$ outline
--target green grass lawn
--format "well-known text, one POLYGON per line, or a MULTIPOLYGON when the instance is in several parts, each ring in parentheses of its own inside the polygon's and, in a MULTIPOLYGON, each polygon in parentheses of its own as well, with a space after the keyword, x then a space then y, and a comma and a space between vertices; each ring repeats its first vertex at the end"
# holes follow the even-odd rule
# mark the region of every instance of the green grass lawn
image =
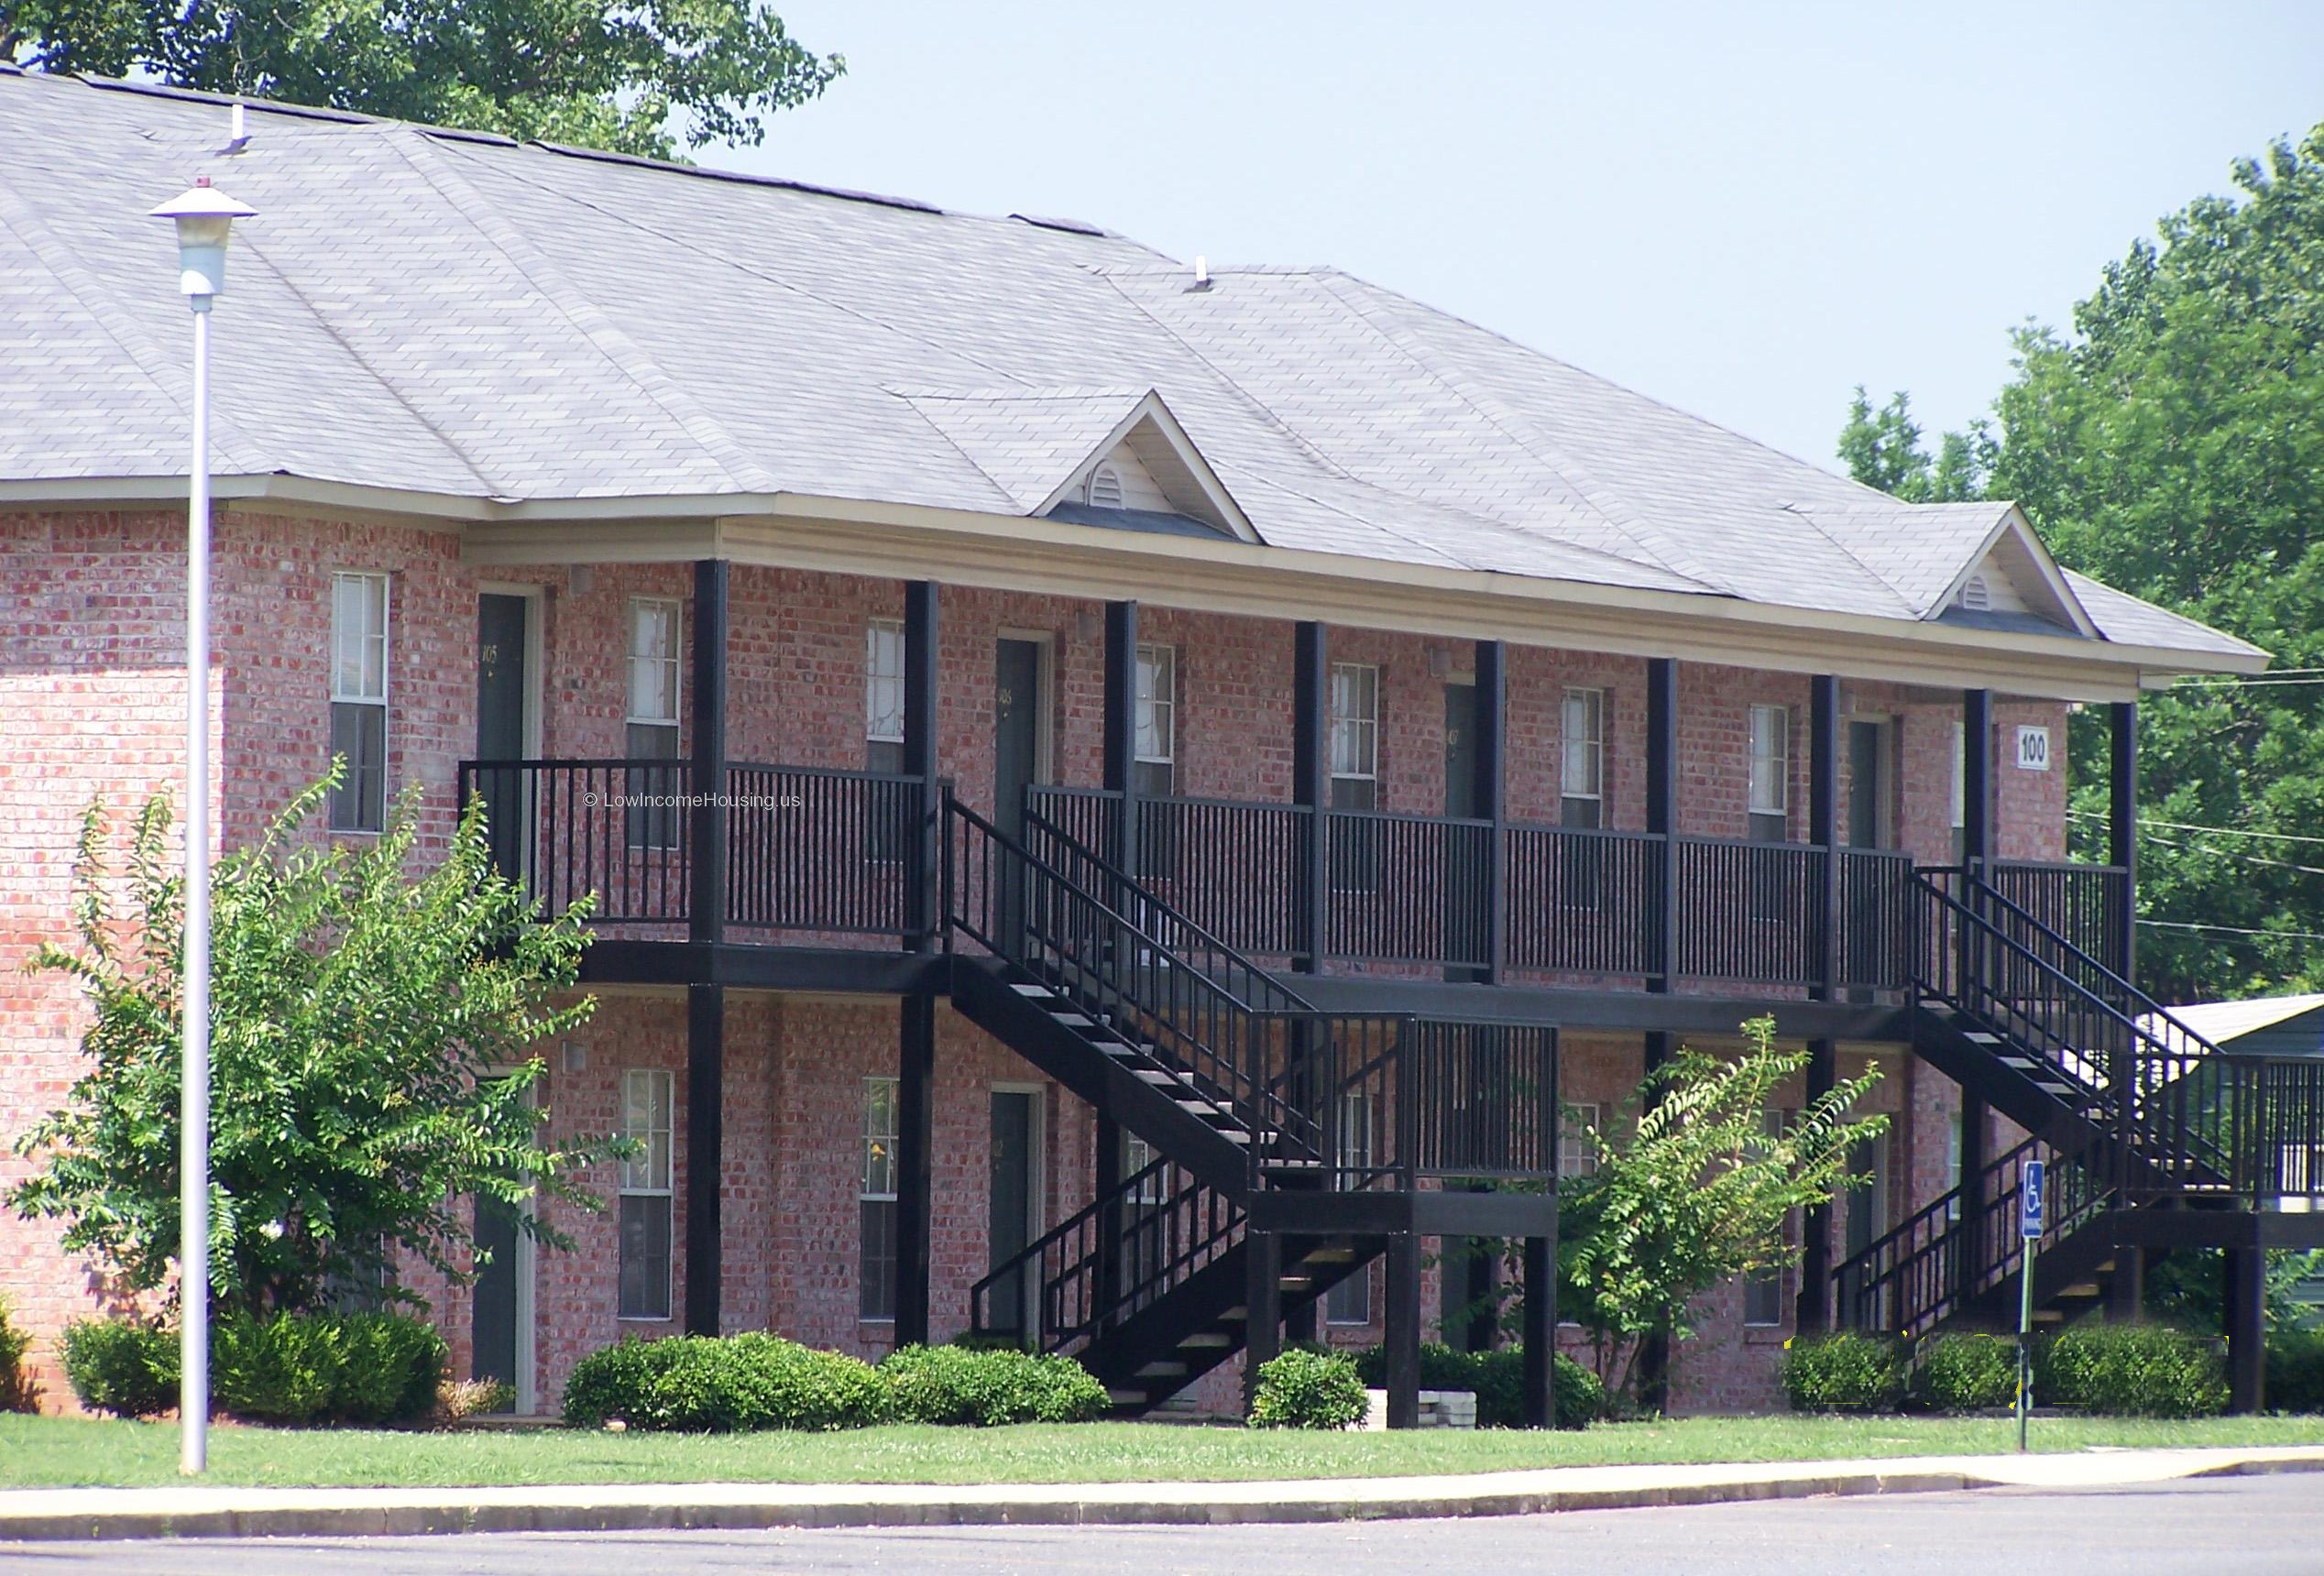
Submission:
MULTIPOLYGON (((1498 1471, 1556 1465, 1751 1461, 2002 1451, 2014 1448, 2015 1426, 2006 1419, 1783 1417, 1603 1425, 1580 1432, 1431 1430, 1387 1434, 1315 1434, 1143 1424, 1026 1426, 990 1429, 891 1427, 837 1433, 708 1437, 541 1430, 429 1433, 219 1428, 213 1434, 211 1482, 228 1484, 420 1485, 697 1482, 969 1483, 1250 1480, 1498 1471)), ((0 1416, 0 1487, 176 1483, 175 1425, 0 1416)), ((2034 1450, 2057 1452, 2096 1447, 2324 1444, 2324 1417, 2161 1422, 2039 1417, 2032 1430, 2034 1450)))

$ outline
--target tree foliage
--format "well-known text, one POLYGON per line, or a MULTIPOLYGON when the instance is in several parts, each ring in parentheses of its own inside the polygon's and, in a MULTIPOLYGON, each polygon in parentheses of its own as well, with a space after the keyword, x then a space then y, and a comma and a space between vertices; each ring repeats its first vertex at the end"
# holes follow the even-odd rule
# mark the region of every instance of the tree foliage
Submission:
MULTIPOLYGON (((297 831, 338 777, 301 792, 255 847, 222 858, 214 878, 210 1282, 214 1302, 227 1312, 314 1308, 347 1285, 378 1285, 399 1249, 458 1279, 475 1242, 462 1207, 475 1194, 517 1205, 539 1193, 595 1208, 573 1173, 619 1148, 611 1140, 551 1148, 532 1095, 545 1067, 528 1047, 586 1021, 594 1001, 554 1004, 574 983, 585 938, 576 911, 543 923, 536 906, 493 869, 478 805, 470 805, 442 860, 414 879, 414 800, 407 793, 383 836, 357 848, 299 847, 297 831)), ((111 822, 101 804, 85 815, 72 903, 78 946, 43 945, 27 966, 78 980, 94 1012, 82 1044, 90 1065, 65 1101, 16 1142, 38 1169, 7 1195, 20 1214, 63 1220, 66 1249, 99 1255, 133 1292, 165 1286, 180 1246, 182 890, 170 850, 169 802, 157 796, 136 816, 120 871, 114 870, 111 822), (115 887, 126 887, 129 913, 115 913, 115 887)), ((571 1245, 532 1210, 515 1210, 521 1227, 552 1248, 571 1245)))
MULTIPOLYGON (((2324 127, 2233 166, 2234 194, 2195 200, 2103 270, 2095 293, 2076 307, 2071 334, 2030 326, 2016 334, 2015 373, 1997 398, 1986 493, 2021 502, 2064 564, 2269 649, 2278 669, 2311 681, 2324 665, 2324 127)), ((2324 848, 2307 840, 2324 837, 2324 684, 2202 681, 2147 699, 2142 716, 2141 982, 2165 1001, 2324 987, 2324 848)), ((1904 401, 1873 418, 1859 389, 1841 452, 1858 478, 1910 498, 1918 431, 1899 449, 1904 401)), ((2075 826, 2082 852, 2102 858, 2107 746, 2101 718, 2091 713, 2072 729, 2075 826)))
POLYGON ((1690 1335, 1689 1309, 1706 1290, 1735 1276, 1791 1266, 1800 1258, 1799 1244, 1786 1241, 1786 1223, 1796 1211, 1828 1203, 1836 1189, 1851 1182, 1846 1167, 1853 1147, 1887 1130, 1886 1116, 1850 1117, 1851 1111, 1880 1079, 1877 1067, 1840 1084, 1785 1122, 1770 1122, 1780 1085, 1805 1071, 1809 1054, 1775 1046, 1773 1019, 1761 1017, 1744 1023, 1745 1049, 1731 1060, 1687 1049, 1648 1077, 1613 1123, 1582 1130, 1596 1157, 1595 1172, 1561 1182, 1559 1311, 1589 1332, 1597 1373, 1609 1387, 1637 1400, 1642 1375, 1636 1359, 1644 1338, 1659 1334, 1679 1341, 1690 1335))
POLYGON ((1848 421, 1838 440, 1838 453, 1853 479, 1913 503, 1966 501, 1980 498, 1994 454, 1992 437, 1981 422, 1966 433, 1946 432, 1941 439, 1938 453, 1933 459, 1923 445, 1923 430, 1911 415, 1909 394, 1899 389, 1877 413, 1872 408, 1864 386, 1858 385, 1851 401, 1848 421))
POLYGON ((674 119, 687 146, 761 143, 765 115, 813 99, 846 70, 840 55, 817 56, 792 39, 780 17, 746 0, 279 0, 258 6, 230 0, 137 4, 128 0, 0 0, 0 59, 44 70, 117 76, 146 73, 175 85, 665 158, 675 154, 674 119))

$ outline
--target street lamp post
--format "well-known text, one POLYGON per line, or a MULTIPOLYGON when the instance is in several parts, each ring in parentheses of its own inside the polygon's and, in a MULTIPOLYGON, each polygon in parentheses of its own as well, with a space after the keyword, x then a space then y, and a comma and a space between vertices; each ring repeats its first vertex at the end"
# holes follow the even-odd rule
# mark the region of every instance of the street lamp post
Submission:
POLYGON ((209 811, 209 614, 210 526, 208 323, 214 299, 221 291, 232 221, 256 213, 198 179, 193 187, 150 214, 175 222, 181 289, 193 312, 192 466, 188 531, 187 678, 182 998, 181 1204, 180 1284, 181 1344, 181 1472, 192 1475, 206 1470, 209 1399, 208 1238, 210 963, 209 811))

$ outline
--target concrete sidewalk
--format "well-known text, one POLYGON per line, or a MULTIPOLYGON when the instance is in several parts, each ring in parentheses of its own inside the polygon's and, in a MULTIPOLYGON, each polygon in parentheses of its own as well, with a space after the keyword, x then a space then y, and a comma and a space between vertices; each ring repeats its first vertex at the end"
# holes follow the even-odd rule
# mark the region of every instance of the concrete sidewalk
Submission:
POLYGON ((2324 1471, 2324 1445, 1814 1461, 1752 1465, 1594 1466, 1448 1476, 1208 1483, 1120 1483, 971 1486, 733 1483, 445 1488, 185 1488, 0 1490, 0 1542, 183 1537, 345 1537, 481 1532, 990 1525, 1219 1524, 1513 1515, 1814 1496, 1946 1491, 2004 1486, 2085 1489, 2211 1475, 2324 1471))

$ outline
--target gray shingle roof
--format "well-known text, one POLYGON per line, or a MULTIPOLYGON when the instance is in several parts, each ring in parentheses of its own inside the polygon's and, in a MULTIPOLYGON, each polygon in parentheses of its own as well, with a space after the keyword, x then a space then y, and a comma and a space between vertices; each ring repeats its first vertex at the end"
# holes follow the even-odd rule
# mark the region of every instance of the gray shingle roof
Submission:
MULTIPOLYGON (((785 493, 1023 514, 1036 509, 1149 389, 1158 393, 1266 544, 1286 548, 1913 620, 1930 618, 2009 506, 1907 506, 1405 298, 1330 269, 1224 269, 1197 290, 1188 269, 1094 226, 950 214, 919 205, 319 112, 254 106, 248 152, 222 158, 225 111, 200 96, 0 71, 0 480, 162 477, 183 474, 185 308, 167 289, 168 233, 144 213, 200 170, 260 213, 238 228, 218 346, 218 467, 462 498, 537 501, 785 493)), ((2198 652, 2248 652, 2241 642, 2076 577, 2073 588, 2108 637, 2198 652)))

